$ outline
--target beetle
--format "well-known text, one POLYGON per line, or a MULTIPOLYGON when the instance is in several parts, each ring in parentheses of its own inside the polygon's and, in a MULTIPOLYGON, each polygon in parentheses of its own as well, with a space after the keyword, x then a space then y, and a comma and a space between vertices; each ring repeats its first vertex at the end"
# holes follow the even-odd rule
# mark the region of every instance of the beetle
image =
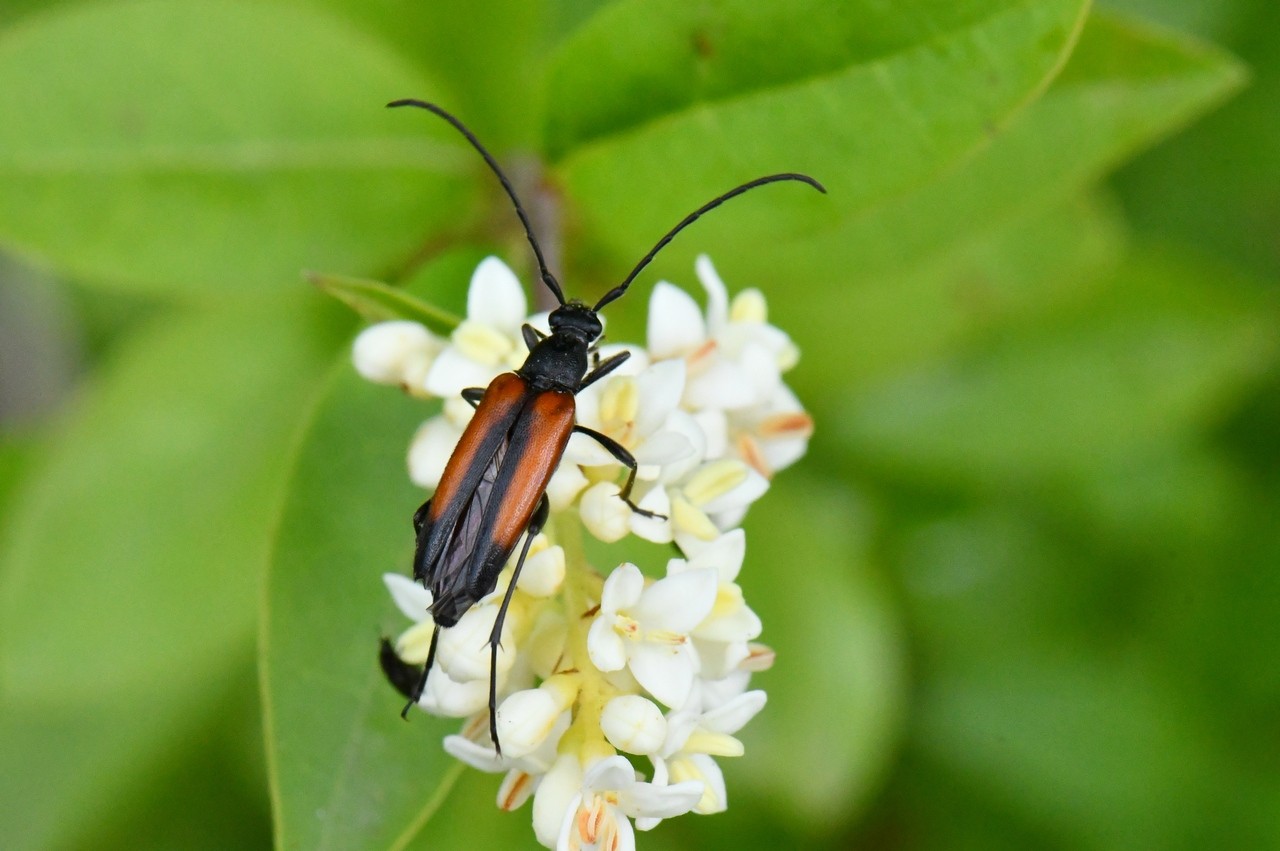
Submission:
POLYGON ((504 619, 532 540, 545 525, 550 509, 545 490, 574 431, 591 437, 629 470, 619 495, 637 514, 657 516, 632 504, 630 496, 638 470, 636 459, 618 441, 575 422, 575 395, 619 368, 631 354, 625 350, 603 360, 592 359, 603 329, 598 314, 605 306, 624 295, 633 280, 678 233, 708 211, 758 186, 781 181, 799 181, 825 193, 825 188, 811 176, 795 173, 772 174, 743 183, 694 210, 662 237, 621 282, 590 306, 576 299, 566 301, 559 283, 549 270, 526 213, 511 184, 491 154, 459 119, 432 102, 403 98, 387 105, 425 109, 451 124, 482 156, 513 204, 535 257, 541 279, 559 304, 549 315, 550 335, 525 324, 521 333, 530 353, 519 369, 495 377, 487 388, 467 388, 461 394, 476 409, 446 465, 435 493, 418 509, 413 518, 416 541, 412 575, 432 592, 431 614, 434 626, 426 663, 419 675, 384 642, 380 654, 381 666, 392 684, 409 698, 402 717, 422 698, 434 660, 440 630, 452 627, 479 600, 489 594, 523 534, 524 541, 489 638, 490 670, 488 705, 491 737, 498 754, 502 753, 496 726, 497 651, 504 619))

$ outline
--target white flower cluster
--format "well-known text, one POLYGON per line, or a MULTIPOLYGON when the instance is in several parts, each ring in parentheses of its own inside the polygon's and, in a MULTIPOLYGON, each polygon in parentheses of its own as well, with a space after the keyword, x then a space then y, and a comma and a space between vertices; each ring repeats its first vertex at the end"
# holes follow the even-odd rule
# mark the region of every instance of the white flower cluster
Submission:
MULTIPOLYGON (((459 759, 484 771, 506 772, 498 794, 498 807, 514 810, 532 796, 535 835, 549 849, 634 849, 633 823, 643 831, 676 814, 721 812, 727 805, 723 776, 714 758, 741 755, 743 745, 733 736, 765 705, 765 692, 747 689, 750 675, 772 664, 772 651, 754 642, 763 627, 736 582, 745 552, 745 535, 738 525, 750 504, 764 493, 773 474, 803 456, 813 423, 781 378, 799 357, 788 336, 768 323, 763 295, 748 289, 731 300, 707 257, 698 258, 696 270, 709 298, 705 315, 690 296, 668 283, 658 283, 650 302, 648 346, 601 346, 601 358, 626 348, 632 357, 621 369, 577 395, 577 421, 626 446, 640 464, 632 499, 655 518, 635 512, 618 496, 623 469, 614 457, 585 435, 574 434, 548 489, 553 515, 548 531, 534 539, 503 625, 497 667, 499 756, 491 744, 487 707, 490 663, 487 642, 512 573, 510 564, 491 593, 441 633, 433 670, 419 705, 430 713, 466 719, 460 734, 446 737, 445 748, 459 759), (674 542, 684 557, 669 559, 663 579, 648 580, 636 565, 623 563, 604 578, 585 565, 577 542, 549 538, 579 524, 594 535, 607 543, 631 534, 659 543, 674 542), (653 774, 645 783, 624 753, 649 760, 653 774)), ((355 341, 355 367, 370 380, 400 385, 413 395, 444 398, 443 412, 422 425, 409 450, 409 476, 423 487, 434 488, 473 409, 458 395, 522 364, 527 353, 519 328, 525 322, 548 332, 546 313, 527 317, 524 293, 512 271, 494 257, 480 264, 471 280, 466 318, 446 342, 412 322, 387 322, 367 328, 355 341)), ((404 576, 387 574, 386 583, 398 607, 415 622, 396 642, 396 652, 406 663, 425 663, 432 633, 430 592, 404 576)))

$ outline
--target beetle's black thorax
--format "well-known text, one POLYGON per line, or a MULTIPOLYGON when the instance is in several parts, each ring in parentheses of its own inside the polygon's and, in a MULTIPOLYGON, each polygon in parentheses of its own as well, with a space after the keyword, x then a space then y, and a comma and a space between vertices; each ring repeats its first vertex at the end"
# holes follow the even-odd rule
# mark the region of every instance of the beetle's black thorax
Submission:
POLYGON ((601 322, 593 310, 580 302, 572 301, 552 311, 549 320, 552 333, 536 344, 517 373, 526 380, 537 390, 557 389, 572 393, 577 391, 588 369, 588 354, 592 345, 602 332, 601 322))

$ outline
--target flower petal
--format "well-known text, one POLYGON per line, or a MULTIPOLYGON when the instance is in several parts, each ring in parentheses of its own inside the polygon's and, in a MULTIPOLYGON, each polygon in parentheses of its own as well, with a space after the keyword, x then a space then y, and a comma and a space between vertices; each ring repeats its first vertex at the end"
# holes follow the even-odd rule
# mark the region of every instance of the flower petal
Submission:
POLYGON ((635 420, 637 432, 642 435, 652 434, 679 405, 684 390, 686 367, 682 358, 657 362, 635 378, 639 399, 638 410, 635 420))
POLYGON ((465 356, 455 346, 449 346, 438 355, 427 374, 423 383, 429 393, 442 398, 456 397, 464 389, 472 387, 487 387, 491 380, 502 371, 500 368, 479 363, 465 356))
POLYGON ((626 665, 627 658, 625 645, 622 639, 613 628, 613 617, 608 615, 600 615, 591 625, 588 635, 588 654, 593 665, 601 671, 606 672, 619 670, 626 665))
POLYGON ((383 575, 383 580, 395 603, 402 613, 416 622, 421 622, 430 619, 429 611, 432 601, 432 593, 416 581, 402 575, 393 573, 387 573, 383 575))
POLYGON ((714 514, 748 506, 762 496, 768 490, 769 482, 756 471, 747 467, 745 477, 734 486, 702 502, 700 506, 706 514, 714 514))
POLYGON ((519 337, 519 331, 527 313, 527 304, 525 294, 519 280, 509 267, 497 257, 491 256, 481 261, 472 276, 468 292, 467 305, 467 318, 505 332, 514 337, 519 337))
POLYGON ((564 709, 552 691, 538 688, 514 692, 503 700, 496 713, 498 736, 503 745, 505 755, 516 758, 529 754, 540 747, 556 725, 564 709))
POLYGON ((457 428, 445 417, 438 416, 425 421, 416 432, 409 447, 407 462, 410 480, 417 486, 434 490, 438 485, 444 469, 461 436, 461 430, 457 428))
POLYGON ((619 799, 619 808, 628 815, 656 818, 671 818, 690 812, 703 796, 703 783, 695 781, 677 783, 663 786, 647 783, 637 783, 625 790, 620 790, 619 799))
POLYGON ((634 605, 641 597, 644 591, 644 577, 638 567, 631 563, 622 563, 611 572, 603 587, 601 598, 601 611, 608 613, 614 613, 634 605))
POLYGON ((637 783, 635 770, 625 757, 614 755, 596 761, 585 772, 582 783, 583 791, 594 792, 608 792, 629 789, 637 783))
POLYGON ((507 812, 513 811, 521 807, 537 788, 540 778, 522 770, 517 769, 507 773, 498 790, 497 799, 498 808, 507 812))
POLYGON ((668 707, 678 708, 686 702, 692 689, 696 666, 696 658, 689 644, 653 644, 645 642, 634 642, 627 648, 630 671, 643 688, 668 707))
POLYGON ((638 536, 652 542, 662 544, 671 542, 673 538, 673 529, 670 521, 671 509, 669 495, 665 488, 659 486, 653 488, 641 498, 637 504, 641 508, 658 516, 649 517, 632 511, 629 528, 638 536))
POLYGON ((688 458, 694 454, 694 445, 685 435, 675 431, 658 431, 647 438, 634 450, 633 455, 639 465, 647 465, 664 466, 688 458))
POLYGON ((608 741, 617 748, 628 753, 645 755, 655 753, 662 747, 667 735, 667 722, 658 706, 651 701, 639 695, 622 695, 609 700, 601 714, 601 727, 608 741))
POLYGON ((521 571, 517 587, 523 592, 542 598, 550 597, 558 591, 564 579, 566 567, 564 549, 558 546, 550 546, 542 549, 528 557, 521 571))
POLYGON ((548 484, 547 495, 552 511, 562 511, 568 508, 582 491, 589 485, 589 481, 574 463, 567 461, 562 461, 548 484))
POLYGON ((757 714, 763 709, 767 702, 767 694, 762 690, 753 690, 737 696, 718 708, 707 712, 702 717, 701 725, 712 732, 730 734, 738 732, 757 714))
POLYGON ((579 432, 574 432, 570 437, 563 457, 570 463, 586 467, 613 466, 619 463, 598 441, 586 434, 579 432))
POLYGON ((454 734, 445 737, 443 745, 445 751, 467 765, 487 773, 499 773, 508 770, 510 762, 507 757, 498 755, 491 744, 482 745, 461 735, 454 734))
POLYGON ((533 813, 533 826, 537 840, 547 848, 555 848, 566 814, 576 810, 581 798, 582 771, 577 756, 567 754, 559 757, 542 780, 534 794, 533 813))
MULTIPOLYGON (((705 542, 695 539, 688 539, 689 549, 684 549, 685 553, 690 557, 689 568, 715 568, 720 584, 731 583, 737 579, 745 556, 745 531, 739 528, 728 531, 711 542, 705 542)), ((682 550, 686 542, 681 541, 682 550)))
POLYGON ((353 346, 353 362, 358 373, 370 381, 386 384, 402 384, 411 389, 422 390, 421 383, 435 355, 444 346, 425 327, 416 322, 400 320, 378 323, 365 329, 357 336, 353 346))
POLYGON ((686 634, 704 620, 715 603, 718 581, 715 571, 708 569, 702 569, 682 573, 659 580, 645 589, 638 602, 630 608, 629 613, 643 624, 646 630, 663 630, 682 634, 686 634))
POLYGON ((679 357, 696 348, 707 338, 707 329, 701 312, 695 300, 682 290, 662 280, 655 286, 650 299, 647 332, 647 349, 654 361, 679 357))
POLYGON ((728 318, 728 300, 727 289, 707 254, 699 254, 695 260, 695 272, 706 292, 708 297, 707 320, 709 332, 713 335, 726 325, 728 318))
POLYGON ((584 525, 595 537, 607 543, 615 542, 626 536, 630 528, 631 509, 619 498, 620 487, 612 482, 600 482, 584 491, 581 497, 579 511, 584 525))

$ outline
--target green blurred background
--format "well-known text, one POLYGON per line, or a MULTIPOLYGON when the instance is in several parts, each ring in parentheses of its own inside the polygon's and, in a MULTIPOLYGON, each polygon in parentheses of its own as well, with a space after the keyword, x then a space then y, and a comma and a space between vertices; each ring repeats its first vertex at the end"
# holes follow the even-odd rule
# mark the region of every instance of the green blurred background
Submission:
POLYGON ((829 185, 827 199, 776 186, 720 212, 680 239, 608 315, 613 340, 642 340, 646 293, 659 275, 694 290, 692 256, 708 250, 732 290, 758 285, 804 355, 789 379, 818 422, 810 453, 752 511, 743 587, 780 659, 759 681, 771 703, 744 733, 748 755, 727 765, 729 813, 673 820, 638 840, 641 848, 1280 848, 1280 349, 1280 7, 1263 0, 911 0, 907 2, 541 2, 6 0, 0 6, 0 847, 14 848, 385 848, 534 848, 527 812, 498 813, 495 776, 451 773, 437 743, 450 724, 402 724, 370 650, 398 622, 377 577, 408 562, 408 518, 420 497, 403 477, 403 448, 429 408, 354 379, 345 352, 359 321, 302 282, 301 268, 385 279, 459 311, 475 260, 495 250, 529 277, 518 225, 481 164, 436 121, 380 109, 391 98, 422 96, 448 105, 499 153, 537 204, 571 294, 602 293, 680 214, 737 182, 769 171, 808 170, 829 185))

